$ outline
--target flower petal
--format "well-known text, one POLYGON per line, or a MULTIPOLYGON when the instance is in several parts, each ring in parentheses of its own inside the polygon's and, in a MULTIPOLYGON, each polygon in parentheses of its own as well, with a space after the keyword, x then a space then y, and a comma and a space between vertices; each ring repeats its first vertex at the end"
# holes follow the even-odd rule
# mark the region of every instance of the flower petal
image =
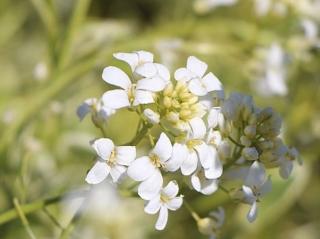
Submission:
POLYGON ((139 61, 144 63, 149 62, 153 62, 153 54, 147 51, 141 50, 139 51, 134 52, 137 54, 138 54, 139 61))
POLYGON ((201 78, 203 76, 207 69, 207 64, 197 58, 193 56, 189 56, 187 62, 187 69, 194 73, 195 74, 199 77, 201 78))
POLYGON ((149 201, 144 208, 144 211, 148 214, 155 214, 160 210, 161 204, 160 199, 160 195, 157 195, 157 196, 149 201))
POLYGON ((222 84, 218 78, 212 73, 211 72, 209 73, 203 77, 202 82, 204 85, 207 91, 208 92, 215 91, 219 91, 223 90, 223 88, 222 84))
POLYGON ((291 160, 284 159, 280 161, 279 173, 282 178, 284 179, 288 179, 293 169, 293 161, 291 160))
POLYGON ((170 181, 167 185, 167 186, 162 189, 162 195, 163 193, 166 197, 170 198, 174 198, 178 194, 179 188, 179 187, 176 181, 174 180, 172 181, 170 181))
POLYGON ((166 84, 160 77, 155 77, 151 78, 146 78, 142 79, 137 82, 137 90, 144 90, 148 91, 157 92, 161 91, 165 88, 166 84))
POLYGON ((103 103, 106 106, 113 109, 119 109, 121 108, 130 106, 130 104, 127 93, 125 90, 121 90, 117 89, 119 90, 114 90, 108 91, 105 93, 104 93, 102 97, 103 103))
POLYGON ((91 111, 91 107, 97 102, 97 99, 95 98, 89 98, 91 99, 86 99, 77 109, 77 114, 80 120, 84 120, 82 119, 91 111))
POLYGON ((86 180, 87 183, 92 184, 97 184, 101 182, 108 176, 110 169, 110 168, 106 163, 98 160, 88 173, 85 180, 86 180))
POLYGON ((170 83, 170 74, 169 70, 165 66, 161 64, 155 63, 156 69, 157 67, 158 74, 166 84, 170 83))
POLYGON ((138 64, 139 58, 137 53, 120 53, 122 52, 113 54, 114 57, 119 60, 126 62, 130 66, 132 71, 134 71, 138 64))
POLYGON ((188 150, 186 146, 187 145, 176 143, 173 146, 172 150, 172 154, 171 158, 167 161, 166 160, 165 167, 167 171, 173 172, 177 171, 181 166, 184 159, 187 159, 188 155, 188 150))
POLYGON ((214 107, 210 109, 208 116, 208 127, 210 128, 214 128, 218 126, 218 122, 220 111, 220 107, 214 107))
POLYGON ((178 81, 189 81, 192 77, 192 76, 189 71, 185 68, 180 68, 176 70, 174 74, 174 78, 178 81))
POLYGON ((128 170, 127 172, 130 178, 131 177, 133 180, 138 181, 143 181, 145 180, 155 173, 156 169, 155 167, 147 156, 143 156, 143 157, 138 158, 132 162, 128 168, 128 170))
POLYGON ((243 185, 242 188, 242 190, 244 195, 244 199, 246 203, 253 204, 254 201, 256 201, 256 197, 253 192, 251 188, 247 186, 243 185))
POLYGON ((136 90, 135 94, 135 98, 133 104, 135 106, 139 105, 140 104, 147 104, 152 103, 154 102, 153 93, 148 91, 140 90, 136 90))
POLYGON ((135 72, 140 75, 144 77, 149 78, 155 76, 157 73, 157 69, 154 63, 145 63, 140 65, 136 68, 135 72))
POLYGON ((191 183, 194 189, 199 192, 201 189, 201 182, 197 172, 195 173, 191 176, 191 183))
POLYGON ((197 167, 198 159, 197 155, 193 150, 191 153, 190 151, 187 158, 183 160, 181 167, 181 171, 183 175, 187 176, 191 174, 195 171, 197 167))
POLYGON ((266 181, 266 174, 265 169, 262 163, 260 163, 257 161, 255 161, 251 166, 248 172, 248 174, 245 180, 245 185, 252 187, 254 186, 259 187, 266 181))
POLYGON ((192 138, 195 139, 203 139, 206 133, 206 127, 202 119, 198 117, 195 117, 189 121, 190 127, 191 125, 192 134, 192 138))
POLYGON ((116 148, 116 153, 117 163, 122 165, 129 166, 131 162, 135 159, 136 155, 136 150, 135 146, 119 146, 117 147, 116 148))
POLYGON ((183 200, 182 196, 178 196, 180 197, 176 197, 168 201, 166 205, 168 209, 175 211, 181 207, 183 202, 183 200))
POLYGON ((112 85, 114 85, 120 87, 125 90, 128 90, 131 85, 131 82, 127 74, 117 67, 111 66, 104 68, 102 75, 103 80, 108 83, 112 85))
POLYGON ((103 160, 109 160, 111 153, 114 149, 114 145, 112 141, 113 140, 111 140, 107 138, 101 138, 96 140, 95 140, 92 145, 92 146, 95 150, 99 157, 103 160))
POLYGON ((212 153, 211 149, 210 151, 208 145, 204 144, 206 143, 201 143, 201 144, 194 147, 198 155, 198 157, 203 168, 207 168, 211 167, 213 159, 211 154, 210 156, 209 153, 212 153))
POLYGON ((220 160, 217 152, 215 148, 211 146, 210 145, 208 150, 211 152, 209 154, 212 159, 211 161, 212 165, 209 168, 205 169, 204 168, 205 177, 208 179, 215 179, 219 178, 222 174, 223 170, 222 164, 220 160))
POLYGON ((192 94, 193 93, 194 95, 201 96, 205 96, 208 92, 204 84, 203 85, 201 80, 197 78, 193 78, 193 79, 189 81, 188 88, 192 94))
POLYGON ((166 134, 162 132, 153 150, 151 151, 155 154, 160 158, 161 162, 165 162, 171 157, 172 153, 172 145, 170 140, 166 134))
POLYGON ((146 200, 150 200, 156 196, 160 191, 163 183, 163 179, 161 174, 159 170, 157 169, 158 170, 154 170, 152 175, 140 184, 138 188, 138 194, 142 199, 146 200))
POLYGON ((257 204, 257 203, 258 202, 254 201, 247 215, 247 218, 250 223, 251 223, 256 219, 258 211, 257 204))
POLYGON ((210 179, 208 180, 204 180, 204 182, 202 182, 202 187, 200 192, 205 195, 209 195, 215 192, 218 188, 218 180, 214 179, 210 179))
POLYGON ((111 166, 110 174, 112 178, 114 183, 118 182, 120 178, 125 172, 126 171, 126 167, 121 165, 116 165, 112 167, 111 166))
POLYGON ((162 207, 161 206, 160 211, 155 227, 158 230, 163 230, 165 227, 167 223, 168 219, 168 209, 166 207, 162 207))

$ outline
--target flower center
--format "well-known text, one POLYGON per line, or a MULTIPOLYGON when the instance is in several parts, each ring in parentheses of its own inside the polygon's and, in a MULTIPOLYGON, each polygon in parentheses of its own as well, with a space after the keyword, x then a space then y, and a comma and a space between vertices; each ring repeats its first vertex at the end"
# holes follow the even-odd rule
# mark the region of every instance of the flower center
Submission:
POLYGON ((116 163, 116 153, 115 149, 113 150, 112 151, 109 157, 106 161, 109 166, 111 167, 115 165, 116 163))
POLYGON ((159 156, 153 153, 152 152, 149 156, 150 159, 153 165, 154 165, 158 168, 162 167, 163 165, 159 157, 157 157, 159 156))
POLYGON ((190 139, 192 140, 188 140, 186 143, 187 146, 189 150, 193 149, 197 146, 202 144, 202 140, 198 139, 190 139))
POLYGON ((177 114, 177 118, 173 120, 172 117, 168 117, 176 123, 180 120, 184 121, 188 121, 201 113, 201 107, 198 101, 198 97, 192 94, 188 89, 187 84, 179 80, 176 85, 169 84, 165 89, 163 93, 163 104, 165 108, 166 114, 167 115, 177 114))
POLYGON ((162 193, 161 193, 160 197, 160 201, 165 204, 169 202, 170 200, 170 198, 166 195, 162 193))

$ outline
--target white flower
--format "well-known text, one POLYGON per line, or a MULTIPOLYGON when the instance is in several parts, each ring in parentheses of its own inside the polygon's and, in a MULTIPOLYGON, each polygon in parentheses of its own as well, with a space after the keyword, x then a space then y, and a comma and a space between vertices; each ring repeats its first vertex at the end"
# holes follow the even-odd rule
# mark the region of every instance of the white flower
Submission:
MULTIPOLYGON (((133 84, 127 74, 120 69, 113 66, 109 66, 104 69, 102 76, 103 80, 112 85, 120 87, 122 89, 111 90, 104 93, 103 98, 104 105, 108 106, 109 108, 116 109, 132 106, 136 106, 140 104, 148 104, 154 102, 154 93, 158 92, 163 90, 167 84, 168 78, 164 79, 156 75, 156 76, 149 78, 144 78, 138 81, 137 84, 133 84)), ((152 65, 143 65, 141 71, 147 76, 150 72, 147 71, 150 69, 152 73, 154 70, 153 63, 149 63, 152 65)), ((157 70, 155 73, 157 74, 157 70)))
POLYGON ((161 189, 158 194, 147 203, 144 209, 145 212, 149 214, 155 214, 159 211, 159 214, 155 227, 158 230, 163 230, 165 227, 167 223, 168 217, 168 209, 174 211, 175 211, 180 208, 183 202, 183 200, 182 196, 177 196, 179 189, 178 184, 174 181, 170 181, 167 186, 161 189))
POLYGON ((92 145, 98 156, 98 160, 88 173, 86 179, 87 182, 91 184, 96 184, 102 182, 110 173, 113 182, 117 182, 120 178, 126 171, 126 166, 129 166, 131 162, 135 159, 136 155, 136 148, 133 146, 115 146, 111 139, 105 138, 101 138, 94 141, 92 145))
POLYGON ((219 178, 222 174, 223 170, 222 164, 219 156, 218 149, 222 142, 222 137, 219 131, 210 129, 207 136, 208 154, 208 155, 211 159, 211 165, 207 168, 205 170, 205 177, 208 179, 215 179, 219 178))
POLYGON ((222 128, 224 124, 224 118, 222 113, 221 112, 221 108, 219 107, 212 107, 209 111, 207 121, 209 129, 210 128, 214 128, 218 127, 218 126, 222 128))
POLYGON ((77 114, 80 120, 84 120, 82 119, 89 113, 93 114, 92 115, 92 119, 94 123, 100 125, 104 123, 111 115, 115 113, 115 110, 110 108, 106 106, 99 100, 95 98, 89 98, 84 101, 77 109, 77 114))
POLYGON ((205 13, 218 7, 223 6, 230 6, 234 5, 239 1, 237 0, 196 0, 194 3, 194 7, 195 11, 201 14, 201 13, 205 13))
POLYGON ((215 155, 211 155, 207 145, 204 140, 206 133, 206 128, 204 123, 201 118, 194 118, 188 122, 191 128, 186 137, 182 142, 178 142, 174 144, 172 157, 169 162, 175 162, 175 166, 180 164, 182 174, 187 176, 191 174, 196 171, 199 162, 205 169, 209 169, 212 164, 212 159, 215 155))
POLYGON ((162 175, 160 169, 165 167, 166 164, 172 154, 172 146, 170 140, 165 133, 161 133, 161 134, 155 146, 148 156, 144 156, 139 158, 132 162, 128 169, 128 174, 133 180, 141 182, 138 188, 138 193, 140 197, 146 200, 149 200, 159 193, 160 190, 163 183, 162 175))
POLYGON ((218 207, 217 210, 212 211, 209 213, 209 217, 202 218, 197 221, 198 228, 199 230, 202 234, 210 236, 209 238, 211 239, 215 239, 218 231, 222 226, 225 220, 225 213, 223 208, 222 207, 218 207))
POLYGON ((198 96, 205 96, 208 92, 215 91, 219 91, 223 90, 222 85, 218 78, 214 74, 210 72, 204 76, 207 69, 207 64, 201 61, 197 58, 193 56, 190 56, 187 61, 187 68, 180 68, 176 71, 174 76, 177 81, 184 81, 188 83, 189 91, 198 96))
POLYGON ((271 180, 266 175, 265 169, 263 165, 257 161, 255 161, 251 166, 249 169, 244 185, 242 186, 242 190, 244 194, 244 198, 245 202, 251 205, 251 207, 247 215, 248 222, 252 222, 256 219, 258 211, 257 203, 262 196, 263 196, 271 190, 271 180))

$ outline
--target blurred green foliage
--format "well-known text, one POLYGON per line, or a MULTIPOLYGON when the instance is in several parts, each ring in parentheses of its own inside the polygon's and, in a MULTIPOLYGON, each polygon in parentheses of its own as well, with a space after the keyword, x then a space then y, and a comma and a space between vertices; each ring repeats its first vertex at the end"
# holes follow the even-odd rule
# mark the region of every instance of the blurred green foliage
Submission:
MULTIPOLYGON (((300 38, 303 34, 298 25, 302 15, 290 5, 286 16, 279 16, 271 12, 260 18, 255 13, 252 1, 240 0, 235 6, 221 7, 200 15, 194 9, 194 2, 190 0, 92 0, 31 0, 27 1, 1 0, 0 5, 0 157, 0 213, 14 208, 13 199, 17 198, 21 205, 84 187, 84 179, 87 169, 91 167, 93 155, 87 142, 101 135, 87 119, 80 124, 75 113, 77 106, 87 97, 99 97, 108 87, 101 79, 102 68, 108 65, 127 66, 112 59, 113 52, 144 49, 154 52, 157 60, 169 61, 171 68, 184 65, 188 55, 195 55, 209 64, 209 69, 221 79, 227 92, 234 91, 251 94, 261 106, 271 105, 282 114, 285 123, 283 135, 288 143, 297 147, 304 162, 303 166, 297 166, 289 182, 278 179, 277 171, 272 176, 275 181, 273 191, 262 204, 258 221, 249 225, 245 219, 246 206, 240 207, 229 201, 220 192, 208 197, 200 197, 190 192, 191 204, 204 216, 222 201, 227 207, 227 217, 221 238, 294 238, 315 239, 320 237, 320 140, 320 50, 307 45, 300 38), (269 46, 274 42, 280 42, 289 57, 287 67, 288 96, 263 97, 253 88, 254 79, 251 65, 257 60, 256 48, 269 46)), ((107 211, 113 215, 93 216, 86 210, 73 216, 75 211, 67 210, 63 202, 55 204, 27 215, 29 225, 23 226, 19 218, 0 225, 0 238, 28 238, 25 228, 30 228, 38 238, 202 238, 188 212, 182 209, 170 216, 168 228, 163 232, 155 232, 153 228, 154 218, 143 214, 143 204, 134 199, 121 199, 116 211, 112 211, 115 205, 102 196, 101 201, 106 203, 107 211)), ((123 111, 111 119, 107 133, 118 143, 123 143, 131 139, 135 131, 137 120, 133 114, 123 111)))

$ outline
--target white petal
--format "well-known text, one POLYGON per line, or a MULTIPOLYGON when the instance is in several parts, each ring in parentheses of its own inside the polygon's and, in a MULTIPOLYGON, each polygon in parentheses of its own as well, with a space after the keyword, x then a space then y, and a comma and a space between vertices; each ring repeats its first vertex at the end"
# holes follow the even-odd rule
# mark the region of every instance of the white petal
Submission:
POLYGON ((213 159, 209 153, 213 152, 210 150, 209 149, 208 145, 207 145, 204 143, 201 144, 196 146, 195 145, 195 149, 198 154, 198 157, 203 168, 207 168, 211 167, 213 159))
POLYGON ((272 183, 270 177, 269 177, 265 183, 260 187, 260 196, 263 196, 271 191, 272 187, 272 183))
POLYGON ((132 162, 128 168, 128 170, 127 172, 129 176, 130 177, 134 180, 137 181, 141 181, 145 180, 155 173, 156 169, 156 167, 155 167, 147 156, 143 156, 143 157, 138 158, 132 162))
POLYGON ((257 161, 255 161, 251 166, 249 170, 248 174, 245 180, 245 185, 252 187, 253 186, 260 187, 266 180, 266 174, 265 169, 262 163, 260 163, 257 161))
POLYGON ((184 199, 180 196, 181 197, 176 197, 168 201, 166 205, 168 209, 172 210, 174 211, 178 209, 182 206, 183 200, 184 199))
POLYGON ((151 77, 155 76, 157 73, 157 69, 155 65, 153 64, 155 63, 145 63, 140 65, 136 68, 135 72, 140 75, 144 77, 150 78, 151 77))
POLYGON ((155 154, 160 158, 161 162, 165 162, 171 157, 172 153, 172 145, 170 140, 166 134, 162 132, 153 150, 151 151, 155 154))
POLYGON ((126 171, 126 167, 121 165, 116 165, 112 167, 111 166, 110 174, 112 178, 114 183, 118 182, 120 178, 125 172, 126 171))
POLYGON ((161 64, 155 63, 156 69, 157 67, 158 74, 166 84, 170 83, 170 74, 169 70, 165 66, 161 64))
POLYGON ((203 139, 206 133, 206 127, 202 119, 197 117, 190 120, 189 123, 191 127, 192 133, 192 138, 195 139, 203 139))
POLYGON ((192 76, 189 71, 185 68, 180 68, 176 70, 174 76, 177 81, 188 81, 190 80, 192 76))
POLYGON ((108 67, 104 68, 102 75, 103 80, 112 85, 118 86, 122 88, 123 89, 128 90, 131 85, 131 82, 127 74, 117 67, 111 66, 108 67))
POLYGON ((166 171, 167 170, 171 172, 175 172, 176 171, 181 167, 183 160, 187 159, 188 155, 188 150, 186 146, 187 145, 176 143, 173 145, 172 152, 172 156, 165 164, 166 171))
POLYGON ((95 164, 88 173, 86 177, 86 182, 90 184, 97 184, 101 182, 108 176, 110 169, 108 165, 105 162, 97 161, 95 164))
POLYGON ((119 109, 121 108, 130 106, 130 104, 127 93, 125 90, 113 90, 105 92, 102 97, 103 103, 106 106, 113 109, 119 109))
POLYGON ((103 160, 109 160, 111 153, 114 149, 114 145, 112 141, 113 140, 111 140, 107 138, 101 138, 96 140, 95 140, 92 145, 92 146, 95 150, 99 157, 103 160))
POLYGON ((148 214, 155 214, 159 211, 161 206, 160 197, 158 194, 157 196, 148 202, 144 208, 144 211, 148 214))
POLYGON ((137 90, 145 90, 154 92, 158 92, 163 90, 165 88, 166 84, 162 79, 158 77, 153 77, 155 78, 146 78, 142 79, 137 82, 137 90))
POLYGON ((205 86, 207 91, 209 92, 214 91, 219 91, 223 90, 223 88, 222 84, 219 80, 214 74, 210 72, 211 73, 206 74, 202 80, 202 82, 205 86))
POLYGON ((215 192, 218 188, 218 180, 212 179, 208 180, 204 180, 206 181, 202 182, 202 188, 200 192, 205 195, 209 195, 215 192))
POLYGON ((136 106, 140 104, 147 104, 152 103, 154 102, 153 93, 148 91, 140 90, 136 90, 135 95, 135 97, 133 105, 136 106))
POLYGON ((117 59, 125 62, 130 65, 132 71, 134 71, 138 64, 138 54, 134 53, 116 53, 112 55, 117 59))
POLYGON ((131 162, 135 159, 136 155, 136 150, 135 146, 119 146, 117 147, 116 148, 116 153, 117 163, 122 165, 129 166, 131 162))
POLYGON ((175 181, 170 181, 167 185, 167 186, 162 189, 162 195, 163 193, 166 197, 170 198, 174 198, 178 194, 179 188, 179 187, 176 181, 174 180, 175 181))
POLYGON ((196 191, 200 192, 201 188, 201 182, 197 172, 195 173, 191 176, 191 183, 193 187, 196 191))
POLYGON ((165 227, 167 223, 168 219, 168 209, 165 207, 161 207, 160 211, 155 227, 158 230, 163 230, 165 227))
POLYGON ((154 173, 147 179, 140 184, 138 188, 138 194, 142 199, 146 200, 150 200, 156 196, 160 191, 163 183, 163 179, 161 174, 159 170, 158 169, 152 172, 154 173))
POLYGON ((246 202, 247 203, 252 204, 255 200, 256 202, 256 198, 251 188, 244 185, 243 184, 242 189, 244 195, 244 199, 246 202))
POLYGON ((187 69, 194 73, 195 74, 199 77, 201 77, 203 76, 207 69, 207 64, 197 58, 193 56, 189 56, 187 62, 187 69))
POLYGON ((280 176, 284 179, 288 179, 293 169, 293 162, 290 160, 285 159, 280 162, 279 172, 280 176))
POLYGON ((192 94, 193 93, 194 95, 201 96, 205 96, 208 92, 206 88, 202 83, 200 79, 196 78, 195 78, 191 80, 190 80, 188 84, 188 88, 192 94))
POLYGON ((247 215, 247 218, 250 223, 251 223, 256 219, 257 215, 258 208, 257 207, 257 203, 255 200, 251 207, 247 215))
POLYGON ((138 54, 139 60, 139 61, 144 63, 149 62, 153 62, 153 54, 147 51, 142 50, 135 52, 138 54))
POLYGON ((191 152, 189 152, 188 157, 185 159, 184 160, 181 166, 181 171, 183 175, 187 176, 191 174, 195 171, 197 167, 198 159, 197 154, 193 151, 191 152))
POLYGON ((209 179, 215 179, 219 178, 222 174, 223 170, 222 164, 220 160, 217 152, 215 148, 211 146, 209 146, 209 151, 210 151, 209 155, 211 155, 208 157, 212 157, 212 165, 208 168, 204 170, 205 172, 205 177, 209 179))
POLYGON ((215 107, 211 109, 210 110, 208 116, 208 127, 210 128, 214 128, 218 126, 218 119, 220 112, 220 108, 216 107, 215 107))

